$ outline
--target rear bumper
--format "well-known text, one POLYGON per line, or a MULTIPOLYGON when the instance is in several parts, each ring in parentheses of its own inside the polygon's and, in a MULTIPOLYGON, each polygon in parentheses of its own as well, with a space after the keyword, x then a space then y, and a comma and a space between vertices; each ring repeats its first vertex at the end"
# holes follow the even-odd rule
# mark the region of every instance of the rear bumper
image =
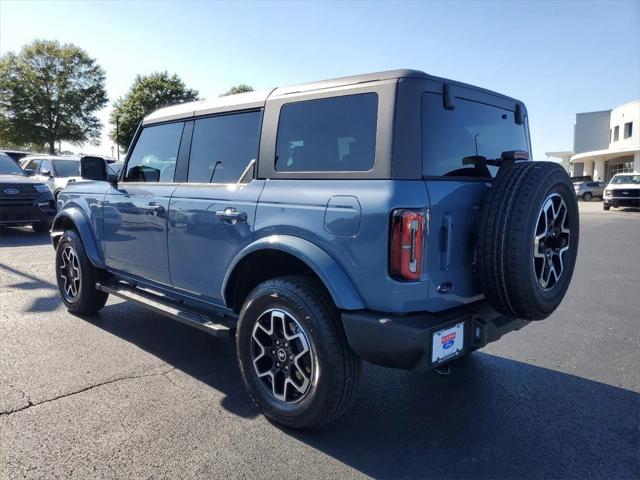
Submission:
POLYGON ((516 319, 502 315, 491 308, 487 302, 483 300, 469 305, 438 314, 428 313, 421 313, 406 315, 387 315, 383 313, 368 311, 343 312, 342 319, 350 347, 361 358, 375 364, 387 367, 413 370, 423 372, 436 367, 431 361, 431 334, 436 331, 457 323, 464 322, 465 340, 462 355, 481 348, 489 343, 497 340, 507 333, 522 328, 530 322, 524 320, 516 319))

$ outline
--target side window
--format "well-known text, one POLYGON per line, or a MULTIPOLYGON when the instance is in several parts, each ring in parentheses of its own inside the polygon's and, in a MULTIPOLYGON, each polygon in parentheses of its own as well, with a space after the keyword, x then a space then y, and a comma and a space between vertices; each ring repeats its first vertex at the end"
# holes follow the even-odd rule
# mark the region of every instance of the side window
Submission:
POLYGON ((199 119, 195 121, 192 140, 187 181, 194 183, 236 183, 251 161, 258 158, 259 141, 262 111, 254 111, 199 119))
POLYGON ((41 162, 40 167, 38 171, 41 174, 45 172, 53 173, 53 168, 52 163, 51 161, 47 159, 43 159, 41 162))
POLYGON ((281 107, 276 144, 276 170, 282 172, 368 171, 374 167, 377 123, 378 97, 376 93, 368 93, 289 103, 281 107))
POLYGON ((24 169, 27 170, 27 169, 32 170, 35 172, 37 172, 41 161, 36 159, 35 159, 33 160, 32 160, 26 165, 24 169))
POLYGON ((124 180, 132 182, 172 182, 174 178, 175 166, 184 123, 180 122, 154 126, 144 127, 140 134, 128 161, 124 180))

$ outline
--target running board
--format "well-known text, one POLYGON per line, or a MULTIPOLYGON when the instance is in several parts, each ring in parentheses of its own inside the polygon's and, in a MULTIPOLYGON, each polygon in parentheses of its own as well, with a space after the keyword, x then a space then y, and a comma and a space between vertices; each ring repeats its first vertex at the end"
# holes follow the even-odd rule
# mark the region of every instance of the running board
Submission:
POLYGON ((214 320, 214 315, 209 315, 196 311, 178 303, 141 290, 133 286, 120 282, 112 281, 104 283, 97 282, 95 287, 99 290, 142 305, 158 313, 218 337, 229 337, 232 332, 232 328, 228 325, 219 322, 214 320))

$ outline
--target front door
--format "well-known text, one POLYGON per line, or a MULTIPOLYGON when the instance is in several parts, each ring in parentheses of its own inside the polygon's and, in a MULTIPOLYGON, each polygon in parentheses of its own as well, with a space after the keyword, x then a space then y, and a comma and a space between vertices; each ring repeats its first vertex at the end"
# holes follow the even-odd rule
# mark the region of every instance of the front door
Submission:
POLYGON ((43 159, 40 164, 36 173, 35 178, 40 181, 47 184, 53 191, 54 187, 53 166, 51 160, 47 159, 43 159))
POLYGON ((169 210, 168 243, 171 278, 174 287, 202 300, 220 305, 224 303, 221 293, 222 282, 230 263, 240 250, 252 241, 257 202, 265 181, 253 179, 252 165, 257 157, 262 111, 255 111, 204 118, 195 120, 186 182, 180 183, 172 195, 169 210))
POLYGON ((139 136, 125 167, 125 172, 118 185, 105 195, 103 210, 103 245, 106 265, 111 269, 126 274, 169 286, 171 282, 169 271, 167 247, 167 224, 170 199, 176 187, 173 183, 177 158, 184 125, 183 121, 144 127, 139 136))

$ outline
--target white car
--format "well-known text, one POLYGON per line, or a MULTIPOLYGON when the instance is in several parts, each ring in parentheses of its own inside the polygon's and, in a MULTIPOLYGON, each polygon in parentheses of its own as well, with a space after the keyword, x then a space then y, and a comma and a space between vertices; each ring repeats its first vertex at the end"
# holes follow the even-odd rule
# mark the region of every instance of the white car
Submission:
MULTIPOLYGON (((57 156, 33 155, 21 159, 20 165, 27 174, 49 185, 56 199, 58 195, 69 183, 86 181, 80 175, 80 156, 57 156)), ((111 174, 115 174, 115 171, 110 171, 111 174)))
POLYGON ((604 190, 603 205, 604 210, 608 210, 612 207, 640 207, 640 173, 621 173, 614 176, 604 190))

